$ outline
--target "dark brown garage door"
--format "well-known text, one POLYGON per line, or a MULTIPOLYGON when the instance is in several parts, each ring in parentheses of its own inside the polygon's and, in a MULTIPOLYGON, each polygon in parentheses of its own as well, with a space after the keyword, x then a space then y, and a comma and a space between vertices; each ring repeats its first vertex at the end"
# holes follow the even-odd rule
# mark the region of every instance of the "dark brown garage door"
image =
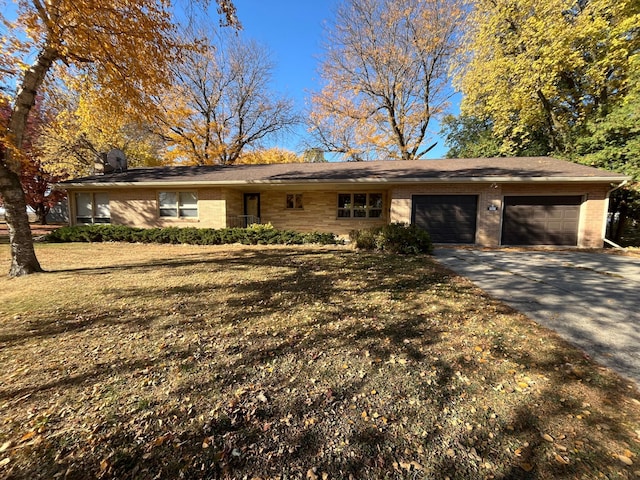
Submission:
POLYGON ((504 198, 504 212, 502 230, 502 245, 552 245, 577 246, 578 226, 580 205, 582 201, 582 196, 513 196, 504 198))
POLYGON ((428 231, 434 243, 475 243, 477 208, 478 197, 474 195, 417 195, 413 197, 412 214, 412 223, 428 231))

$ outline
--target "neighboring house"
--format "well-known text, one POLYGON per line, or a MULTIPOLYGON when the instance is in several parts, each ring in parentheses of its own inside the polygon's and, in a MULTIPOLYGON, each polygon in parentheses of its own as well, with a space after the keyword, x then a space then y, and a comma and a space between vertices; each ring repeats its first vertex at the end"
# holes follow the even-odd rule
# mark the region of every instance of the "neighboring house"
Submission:
POLYGON ((184 227, 221 228, 268 222, 278 229, 331 232, 343 236, 353 230, 396 222, 414 223, 429 231, 435 243, 472 244, 483 246, 516 245, 559 245, 602 248, 609 192, 629 178, 622 175, 547 157, 529 158, 454 159, 432 160, 182 167, 139 168, 67 181, 60 184, 69 194, 70 219, 72 224, 110 223, 141 227, 184 227))

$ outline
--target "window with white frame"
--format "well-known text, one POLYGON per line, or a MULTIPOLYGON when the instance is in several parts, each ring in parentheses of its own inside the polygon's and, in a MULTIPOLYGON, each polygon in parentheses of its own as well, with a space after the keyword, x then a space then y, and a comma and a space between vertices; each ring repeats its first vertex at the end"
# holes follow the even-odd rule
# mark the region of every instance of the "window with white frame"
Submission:
POLYGON ((303 198, 302 194, 286 194, 286 208, 289 209, 303 209, 303 198))
POLYGON ((81 192, 75 194, 76 220, 76 224, 110 223, 110 217, 109 198, 108 193, 100 192, 81 192))
POLYGON ((337 214, 338 218, 378 218, 382 216, 383 204, 383 197, 382 193, 338 193, 338 203, 337 214))
POLYGON ((168 191, 166 192, 159 192, 158 199, 160 217, 187 218, 198 218, 198 199, 197 192, 189 191, 168 191))

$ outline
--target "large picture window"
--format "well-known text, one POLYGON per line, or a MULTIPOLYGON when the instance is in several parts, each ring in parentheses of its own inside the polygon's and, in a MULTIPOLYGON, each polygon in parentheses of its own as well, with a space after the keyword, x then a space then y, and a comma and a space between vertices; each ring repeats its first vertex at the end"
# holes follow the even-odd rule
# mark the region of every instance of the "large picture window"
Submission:
POLYGON ((107 193, 99 193, 83 192, 75 194, 76 218, 76 224, 83 224, 110 223, 110 218, 109 197, 107 193))
POLYGON ((338 205, 337 214, 338 218, 378 218, 382 216, 383 204, 383 195, 380 193, 338 193, 338 205))
POLYGON ((197 218, 198 214, 198 200, 197 193, 188 191, 182 192, 160 192, 158 197, 159 199, 159 211, 160 217, 189 218, 197 218))

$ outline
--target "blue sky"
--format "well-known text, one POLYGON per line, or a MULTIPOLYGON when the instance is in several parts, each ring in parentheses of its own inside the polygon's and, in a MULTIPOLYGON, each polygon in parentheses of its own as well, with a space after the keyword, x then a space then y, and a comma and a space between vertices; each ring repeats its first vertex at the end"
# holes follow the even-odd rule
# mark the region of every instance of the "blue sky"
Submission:
MULTIPOLYGON (((243 26, 241 35, 255 40, 267 47, 271 53, 275 65, 273 89, 294 99, 296 109, 300 111, 304 110, 309 92, 319 88, 317 72, 325 24, 332 20, 335 7, 341 0, 234 0, 239 18, 243 26)), ((280 146, 300 153, 304 149, 303 140, 306 135, 306 129, 301 125, 293 135, 274 140, 270 146, 280 146)), ((438 139, 438 146, 427 154, 427 158, 442 158, 447 150, 441 138, 436 138, 439 128, 435 121, 430 124, 433 131, 434 141, 438 139)), ((0 0, 0 5, 8 17, 15 15, 15 2, 0 0)), ((211 14, 211 21, 216 23, 220 20, 213 6, 211 14)), ((458 113, 457 101, 453 101, 453 113, 458 113)))
MULTIPOLYGON (((297 109, 302 110, 305 106, 305 101, 309 91, 318 88, 318 76, 317 71, 325 23, 333 18, 333 11, 339 0, 235 0, 238 16, 243 26, 242 35, 256 40, 267 47, 272 53, 275 66, 273 87, 277 91, 285 94, 293 99, 297 109)), ((301 142, 306 130, 301 127, 296 135, 273 142, 277 145, 298 152, 302 149, 301 142)), ((442 139, 438 139, 438 145, 426 156, 430 158, 442 158, 447 150, 442 139)), ((437 135, 438 126, 433 122, 432 127, 437 135)), ((453 104, 454 110, 453 114, 457 112, 457 106, 453 104)))

